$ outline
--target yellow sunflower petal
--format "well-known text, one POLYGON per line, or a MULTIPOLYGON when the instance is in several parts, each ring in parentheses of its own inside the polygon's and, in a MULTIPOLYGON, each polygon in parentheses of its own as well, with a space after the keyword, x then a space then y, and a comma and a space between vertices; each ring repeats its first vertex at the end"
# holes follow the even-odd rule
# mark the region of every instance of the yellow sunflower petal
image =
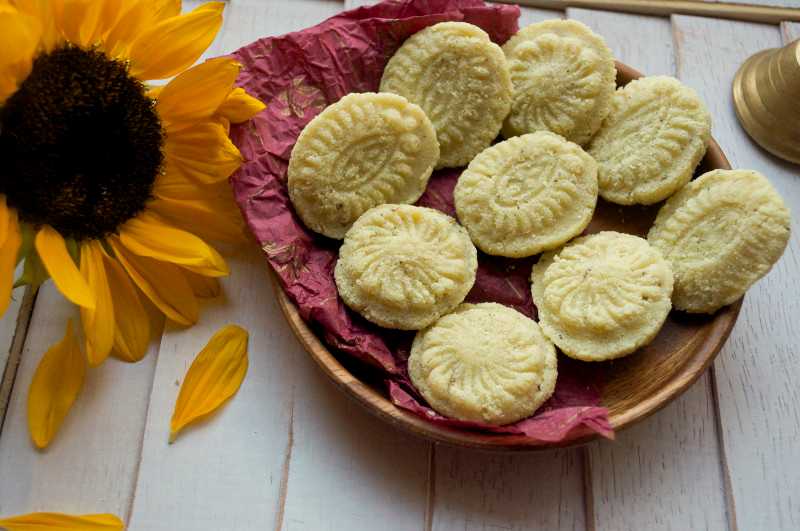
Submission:
POLYGON ((20 11, 9 5, 0 5, 0 50, 4 50, 0 55, 0 104, 16 90, 19 83, 30 73, 34 54, 39 44, 42 33, 41 23, 35 17, 20 11))
MULTIPOLYGON (((101 364, 108 356, 111 351, 114 341, 115 325, 115 309, 103 260, 103 251, 100 243, 95 240, 89 240, 81 246, 80 270, 90 287, 96 295, 96 307, 92 309, 81 308, 80 313, 84 331, 86 354, 90 366, 95 367, 101 364)), ((124 311, 128 310, 123 306, 119 306, 124 311)))
POLYGON ((59 18, 58 23, 66 39, 73 44, 86 48, 94 44, 93 39, 98 32, 102 17, 103 11, 107 2, 106 0, 63 0, 63 4, 58 14, 59 18))
POLYGON ((181 0, 127 0, 120 9, 120 15, 104 39, 104 47, 107 53, 113 57, 127 58, 127 53, 134 40, 147 28, 161 20, 178 15, 181 9, 181 0))
POLYGON ((209 2, 186 14, 168 18, 143 31, 132 44, 129 53, 131 64, 130 74, 142 80, 161 79, 172 76, 184 70, 194 63, 213 41, 222 24, 223 2, 209 2))
POLYGON ((126 362, 137 362, 145 357, 150 340, 150 326, 149 317, 136 289, 129 276, 118 262, 104 253, 103 258, 112 298, 116 308, 121 309, 115 317, 114 324, 115 325, 112 355, 126 362))
POLYGON ((238 209, 230 197, 227 202, 221 200, 211 201, 212 200, 178 199, 157 197, 149 203, 149 208, 174 226, 188 230, 205 239, 232 242, 241 242, 245 240, 244 224, 238 209))
POLYGON ((7 212, 5 235, 4 241, 0 246, 0 315, 4 314, 10 302, 14 281, 13 277, 18 253, 22 240, 19 228, 16 213, 13 211, 7 212))
POLYGON ((63 237, 54 229, 47 224, 40 229, 35 238, 35 248, 47 271, 52 278, 60 292, 68 299, 79 306, 92 309, 96 307, 94 292, 84 279, 68 251, 63 237))
POLYGON ((186 178, 181 174, 177 172, 167 172, 158 176, 155 182, 153 192, 156 197, 176 199, 182 200, 189 199, 211 200, 218 199, 226 199, 232 202, 233 200, 230 184, 224 180, 210 184, 200 183, 195 180, 186 178))
POLYGON ((220 295, 222 291, 221 284, 216 278, 208 277, 189 271, 185 271, 184 275, 196 297, 201 298, 214 298, 220 295))
POLYGON ((156 108, 168 132, 178 124, 186 124, 210 117, 220 106, 225 100, 238 74, 240 66, 237 62, 228 58, 222 57, 207 61, 191 68, 170 81, 159 95, 156 108))
POLYGON ((185 377, 178 396, 170 425, 170 442, 174 441, 178 434, 186 425, 211 413, 237 392, 246 374, 248 366, 247 348, 248 344, 248 332, 237 325, 227 325, 217 332, 194 360, 185 377))
POLYGON ((67 324, 66 333, 63 339, 48 350, 44 355, 35 372, 30 386, 28 398, 28 424, 31 437, 35 445, 41 449, 49 445, 77 397, 83 385, 86 371, 86 361, 80 350, 77 339, 73 334, 71 319, 67 324))
POLYGON ((100 531, 124 530, 124 523, 117 517, 110 514, 70 515, 58 513, 46 513, 33 513, 0 519, 0 527, 9 531, 100 531))
POLYGON ((57 26, 58 15, 62 9, 63 0, 15 0, 15 5, 20 11, 36 18, 39 22, 42 30, 40 43, 45 51, 51 51, 62 39, 61 33, 57 26))
POLYGON ((174 227, 168 224, 149 212, 144 212, 126 222, 120 229, 120 241, 133 253, 182 266, 192 271, 208 276, 224 276, 230 273, 224 260, 219 253, 194 234, 174 227))
POLYGON ((0 194, 0 249, 5 242, 8 232, 8 228, 10 221, 11 214, 11 210, 8 208, 5 195, 0 194))
POLYGON ((172 135, 168 135, 165 144, 165 150, 167 166, 167 173, 177 172, 182 176, 203 183, 211 183, 218 182, 227 178, 241 165, 242 159, 240 152, 230 140, 224 128, 221 124, 213 122, 204 122, 184 129, 172 135))
POLYGON ((227 98, 218 109, 217 114, 228 119, 232 123, 239 123, 247 121, 266 108, 266 105, 256 98, 248 94, 243 88, 238 87, 231 91, 227 98))
POLYGON ((121 243, 117 237, 110 237, 108 241, 112 247, 118 260, 133 281, 140 289, 166 317, 180 324, 187 325, 192 325, 197 322, 199 310, 197 301, 188 283, 179 267, 142 256, 138 256, 130 251, 121 243))

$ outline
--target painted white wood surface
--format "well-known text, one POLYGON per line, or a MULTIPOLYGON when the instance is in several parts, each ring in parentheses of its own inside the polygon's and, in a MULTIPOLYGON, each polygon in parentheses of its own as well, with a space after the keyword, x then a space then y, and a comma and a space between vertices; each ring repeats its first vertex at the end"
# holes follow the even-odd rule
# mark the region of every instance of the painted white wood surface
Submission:
POLYGON ((5 368, 14 336, 19 312, 23 297, 24 292, 24 288, 17 288, 12 293, 12 300, 4 314, 0 318, 0 382, 2 379, 3 369, 5 368))
POLYGON ((37 451, 30 442, 26 414, 27 389, 39 360, 48 348, 63 337, 67 319, 72 318, 75 325, 79 323, 76 308, 64 299, 49 281, 40 290, 24 348, 0 441, 0 514, 12 514, 38 510, 62 511, 76 513, 112 512, 122 516, 126 515, 137 474, 139 451, 158 344, 151 345, 151 352, 142 362, 132 365, 110 359, 98 369, 88 371, 85 386, 61 428, 58 436, 46 451, 37 451))
MULTIPOLYGON (((677 521, 691 529, 721 530, 726 528, 724 488, 720 472, 714 414, 708 373, 684 395, 651 419, 620 434, 615 442, 602 441, 589 445, 595 525, 598 530, 641 529, 671 529, 677 521)), ((603 36, 617 59, 648 75, 675 75, 675 57, 670 19, 571 8, 566 15, 585 23, 603 36)))
POLYGON ((737 521, 740 529, 800 529, 800 508, 796 497, 800 489, 800 417, 797 406, 800 399, 798 349, 800 330, 797 325, 800 314, 800 285, 796 274, 800 265, 800 237, 798 233, 800 206, 798 167, 783 163, 765 153, 748 138, 737 122, 732 105, 731 83, 738 66, 754 52, 782 44, 778 26, 771 26, 680 16, 672 19, 680 58, 680 76, 697 90, 708 104, 714 120, 714 132, 734 167, 755 169, 767 175, 793 210, 793 233, 786 253, 770 274, 748 291, 738 323, 715 364, 724 453, 731 481, 737 521))
MULTIPOLYGON (((225 284, 225 296, 207 303, 200 323, 190 331, 169 328, 144 362, 133 366, 112 361, 90 374, 87 386, 49 452, 35 452, 28 440, 25 412, 28 382, 44 350, 62 336, 66 316, 76 314, 49 285, 39 295, 0 442, 0 515, 36 510, 115 512, 130 522, 130 529, 375 529, 721 529, 738 524, 741 529, 797 529, 800 525, 798 451, 796 443, 800 422, 795 411, 798 331, 791 329, 800 316, 797 284, 791 279, 797 268, 797 239, 774 272, 750 293, 739 323, 716 368, 724 453, 718 448, 714 423, 715 399, 707 376, 671 406, 644 423, 618 435, 616 443, 598 443, 584 449, 526 455, 494 455, 433 446, 401 434, 369 416, 335 389, 302 351, 281 317, 258 250, 239 250, 231 260, 234 275, 225 284), (192 359, 214 331, 227 322, 239 322, 251 331, 249 375, 238 395, 198 429, 190 429, 173 445, 167 445, 168 425, 179 383, 192 359), (737 514, 725 515, 723 469, 730 479, 737 514), (781 304, 768 303, 773 293, 784 293, 781 304)), ((781 164, 752 145, 736 123, 729 105, 729 83, 736 65, 754 50, 779 44, 779 28, 677 16, 673 22, 677 47, 670 49, 669 20, 570 9, 569 15, 588 23, 604 35, 620 59, 649 73, 669 73, 674 69, 704 96, 716 120, 714 134, 734 163, 766 172, 800 213, 796 168, 781 164)), ((226 53, 258 37, 299 29, 335 14, 344 4, 334 0, 229 0, 223 29, 206 57, 226 53)), ((523 8, 522 25, 564 13, 523 8)), ((783 35, 798 37, 797 25, 786 25, 783 35)), ((188 9, 201 2, 184 1, 188 9)), ((0 348, 9 342, 0 334, 0 348)))

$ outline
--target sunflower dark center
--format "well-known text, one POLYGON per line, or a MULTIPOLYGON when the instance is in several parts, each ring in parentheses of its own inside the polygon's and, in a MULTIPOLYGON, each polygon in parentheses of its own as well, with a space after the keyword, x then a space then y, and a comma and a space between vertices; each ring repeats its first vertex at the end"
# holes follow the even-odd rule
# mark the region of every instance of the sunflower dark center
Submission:
POLYGON ((95 238, 115 232, 120 225, 141 211, 150 197, 154 181, 161 167, 163 134, 160 121, 142 83, 130 76, 125 65, 97 51, 67 46, 39 56, 34 62, 31 73, 0 109, 0 193, 6 194, 9 205, 17 209, 22 220, 38 225, 48 223, 64 235, 78 239, 95 238))

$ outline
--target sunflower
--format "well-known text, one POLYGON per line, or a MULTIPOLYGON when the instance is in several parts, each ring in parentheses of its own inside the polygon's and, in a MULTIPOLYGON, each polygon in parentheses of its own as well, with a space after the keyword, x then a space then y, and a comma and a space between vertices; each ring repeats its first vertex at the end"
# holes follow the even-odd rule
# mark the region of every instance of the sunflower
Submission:
POLYGON ((188 327, 198 320, 198 298, 215 292, 218 278, 230 272, 223 258, 208 242, 241 238, 241 220, 226 179, 240 166, 243 158, 228 137, 230 123, 244 122, 263 109, 263 104, 233 85, 241 66, 229 58, 216 58, 191 67, 214 39, 222 23, 223 2, 210 2, 181 15, 181 0, 0 0, 0 315, 6 311, 14 285, 38 285, 50 277, 60 292, 79 308, 83 331, 83 350, 90 366, 98 366, 111 354, 130 362, 143 358, 151 335, 145 298, 170 320, 188 327), (22 274, 14 284, 14 272, 23 260, 22 274), (165 85, 155 86, 147 83, 169 78, 165 85))

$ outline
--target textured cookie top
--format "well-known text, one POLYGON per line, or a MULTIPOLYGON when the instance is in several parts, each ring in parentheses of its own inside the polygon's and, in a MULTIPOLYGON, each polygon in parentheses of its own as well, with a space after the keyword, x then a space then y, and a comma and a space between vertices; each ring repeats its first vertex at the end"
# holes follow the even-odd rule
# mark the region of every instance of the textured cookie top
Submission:
POLYGON ((545 334, 568 356, 587 361, 600 361, 623 356, 650 342, 661 328, 671 307, 670 298, 673 286, 672 270, 666 260, 643 239, 632 235, 608 231, 578 238, 557 252, 546 253, 532 269, 532 294, 539 313, 539 322, 545 334))
POLYGON ((555 388, 557 373, 557 359, 553 344, 545 338, 539 327, 533 320, 510 308, 494 303, 463 304, 450 314, 441 318, 432 326, 417 333, 413 343, 409 360, 409 374, 413 383, 434 410, 449 417, 498 425, 511 423, 530 416, 551 396, 555 388))
POLYGON ((440 154, 433 126, 420 107, 395 94, 360 93, 348 95, 325 109, 304 128, 292 151, 288 171, 288 187, 291 200, 299 216, 311 230, 339 240, 360 215, 373 206, 386 203, 414 203, 422 194, 440 154))
POLYGON ((667 198, 687 183, 705 153, 710 138, 711 120, 707 109, 696 93, 676 79, 664 75, 634 80, 614 94, 609 115, 591 142, 588 151, 597 161, 600 196, 609 201, 620 204, 652 204, 667 198))
POLYGON ((675 280, 673 303, 676 308, 694 313, 710 313, 740 298, 751 285, 766 274, 782 254, 788 242, 790 231, 790 214, 782 199, 764 175, 751 170, 714 170, 703 175, 688 184, 663 205, 648 235, 648 240, 671 264, 675 280))
POLYGON ((370 210, 360 217, 345 237, 335 269, 335 278, 339 294, 347 305, 374 323, 389 328, 415 330, 427 326, 462 302, 474 283, 477 269, 477 252, 466 231, 453 218, 433 209, 404 205, 381 205, 370 210))
POLYGON ((514 91, 511 110, 503 126, 503 136, 508 137, 542 130, 551 131, 579 144, 585 144, 599 128, 610 109, 610 102, 615 90, 616 71, 612 53, 602 38, 580 22, 569 20, 551 20, 530 25, 522 29, 503 46, 507 58, 514 91))
POLYGON ((513 257, 524 257, 558 247, 580 233, 590 222, 597 200, 597 167, 595 161, 577 145, 549 132, 538 132, 509 139, 487 148, 474 159, 460 177, 454 192, 455 205, 459 219, 469 232, 474 243, 483 251, 489 254, 513 257))
POLYGON ((389 61, 384 71, 380 86, 380 91, 398 94, 421 106, 434 125, 441 152, 437 168, 462 166, 467 164, 475 155, 488 146, 499 133, 502 123, 510 109, 512 89, 506 60, 500 47, 491 42, 487 34, 477 26, 460 22, 445 22, 428 27, 408 38, 389 61))

